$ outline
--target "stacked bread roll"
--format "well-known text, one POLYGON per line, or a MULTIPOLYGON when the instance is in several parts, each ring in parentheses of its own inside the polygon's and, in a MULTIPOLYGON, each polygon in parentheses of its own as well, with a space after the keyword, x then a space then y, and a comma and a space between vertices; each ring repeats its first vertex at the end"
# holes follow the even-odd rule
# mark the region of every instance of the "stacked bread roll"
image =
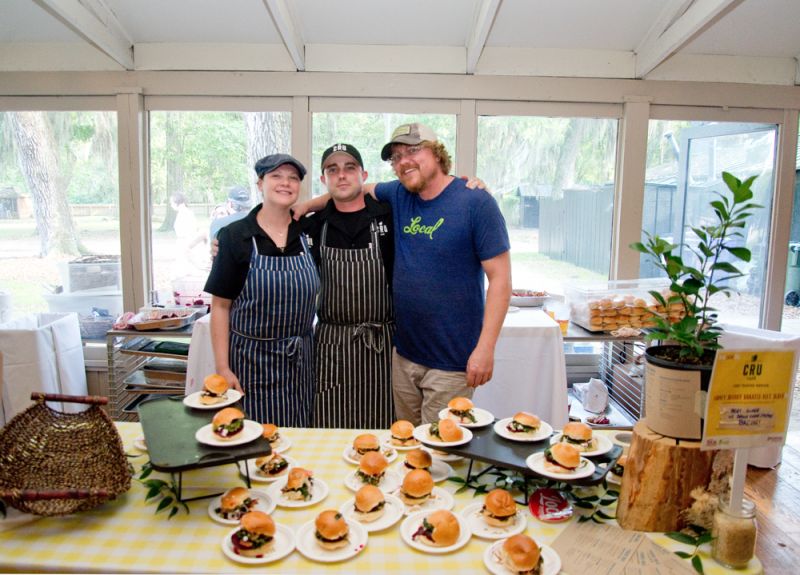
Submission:
MULTIPOLYGON (((611 294, 598 297, 591 297, 584 300, 570 301, 571 321, 591 331, 613 331, 622 327, 641 328, 655 327, 653 319, 656 314, 665 316, 673 323, 678 321, 685 316, 685 310, 682 303, 672 303, 666 308, 658 303, 649 295, 642 297, 632 294, 611 294)), ((673 294, 667 289, 661 292, 667 302, 673 294)))

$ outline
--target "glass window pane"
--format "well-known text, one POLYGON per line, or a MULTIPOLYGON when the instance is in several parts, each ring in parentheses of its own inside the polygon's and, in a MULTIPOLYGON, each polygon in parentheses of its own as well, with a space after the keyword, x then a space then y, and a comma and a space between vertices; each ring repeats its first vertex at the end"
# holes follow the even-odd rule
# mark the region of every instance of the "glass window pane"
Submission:
POLYGON ((610 119, 498 116, 483 116, 478 119, 477 174, 488 183, 504 214, 511 238, 512 274, 515 288, 563 293, 563 286, 572 280, 605 280, 609 274, 615 177, 617 121, 610 119))
MULTIPOLYGON (((93 306, 103 307, 113 314, 122 312, 120 268, 118 165, 117 160, 117 119, 115 113, 102 111, 21 111, 0 113, 0 272, 0 292, 9 293, 14 312, 73 311, 89 316, 93 306)), ((3 314, 4 297, 0 302, 0 320, 3 314)))
POLYGON ((781 331, 794 334, 800 334, 800 139, 799 137, 795 169, 796 173, 789 248, 786 276, 784 303, 782 318, 781 331))
POLYGON ((271 153, 291 153, 291 114, 286 112, 151 111, 150 116, 150 199, 153 290, 158 290, 160 303, 171 302, 177 292, 180 298, 177 303, 189 303, 201 290, 210 269, 209 239, 212 228, 216 230, 220 219, 235 213, 246 214, 249 209, 261 201, 253 168, 256 160, 271 153))
MULTIPOLYGON (((741 180, 757 176, 752 188, 755 202, 765 207, 755 211, 743 230, 739 244, 750 249, 753 255, 750 262, 730 261, 746 274, 730 284, 739 292, 728 298, 721 294, 712 298, 712 305, 718 309, 720 321, 755 327, 759 325, 765 271, 774 180, 776 126, 758 124, 651 120, 649 129, 642 230, 696 248, 699 238, 689 229, 693 226, 714 223, 715 217, 709 202, 716 198, 716 193, 728 190, 721 177, 722 171, 728 171, 741 180)), ((643 255, 640 266, 642 277, 659 277, 664 275, 643 255)), ((687 249, 682 254, 685 261, 691 261, 692 255, 687 249)))
POLYGON ((310 168, 312 191, 313 196, 323 195, 326 191, 319 179, 321 156, 325 149, 335 143, 348 143, 356 147, 361 153, 370 182, 389 181, 395 179, 391 166, 380 159, 381 149, 389 140, 394 129, 401 124, 409 122, 420 122, 432 128, 448 150, 456 166, 456 115, 432 114, 358 113, 314 113, 312 120, 312 164, 310 168))

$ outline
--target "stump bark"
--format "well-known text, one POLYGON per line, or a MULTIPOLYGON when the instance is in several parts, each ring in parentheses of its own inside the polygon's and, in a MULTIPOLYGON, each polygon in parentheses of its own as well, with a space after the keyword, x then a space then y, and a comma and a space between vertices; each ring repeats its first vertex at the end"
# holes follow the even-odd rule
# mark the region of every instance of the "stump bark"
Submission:
POLYGON ((633 439, 625 467, 617 509, 617 521, 623 529, 653 532, 678 531, 687 524, 682 512, 693 504, 692 490, 698 487, 708 489, 715 481, 714 461, 722 451, 700 451, 700 441, 679 440, 662 436, 649 429, 644 418, 636 423, 633 430, 633 439))

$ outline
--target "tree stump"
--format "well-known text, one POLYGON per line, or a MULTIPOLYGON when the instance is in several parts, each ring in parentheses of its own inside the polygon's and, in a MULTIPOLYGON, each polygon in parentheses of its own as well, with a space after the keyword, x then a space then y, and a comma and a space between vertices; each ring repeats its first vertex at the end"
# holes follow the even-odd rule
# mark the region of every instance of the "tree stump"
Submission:
MULTIPOLYGON (((633 430, 633 439, 625 467, 617 509, 617 521, 623 529, 653 532, 677 531, 686 526, 684 511, 693 505, 691 491, 698 487, 717 491, 720 471, 714 464, 720 454, 724 454, 727 461, 730 454, 722 451, 700 451, 700 441, 679 440, 662 436, 649 429, 644 418, 636 423, 633 430)), ((725 470, 723 474, 729 474, 730 470, 725 470)))

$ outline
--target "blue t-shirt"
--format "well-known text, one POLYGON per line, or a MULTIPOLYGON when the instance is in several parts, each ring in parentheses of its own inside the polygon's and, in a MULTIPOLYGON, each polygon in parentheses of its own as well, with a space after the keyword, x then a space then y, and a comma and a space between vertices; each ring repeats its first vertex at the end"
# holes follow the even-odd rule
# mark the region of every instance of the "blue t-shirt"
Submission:
POLYGON ((414 362, 431 368, 452 371, 465 371, 468 359, 478 341, 482 326, 484 307, 484 273, 480 263, 510 250, 510 245, 505 222, 495 200, 484 190, 467 188, 463 180, 454 179, 436 198, 426 201, 408 191, 397 181, 377 184, 375 191, 377 199, 391 204, 393 211, 395 238, 395 260, 393 289, 397 328, 395 342, 398 354, 414 362))

